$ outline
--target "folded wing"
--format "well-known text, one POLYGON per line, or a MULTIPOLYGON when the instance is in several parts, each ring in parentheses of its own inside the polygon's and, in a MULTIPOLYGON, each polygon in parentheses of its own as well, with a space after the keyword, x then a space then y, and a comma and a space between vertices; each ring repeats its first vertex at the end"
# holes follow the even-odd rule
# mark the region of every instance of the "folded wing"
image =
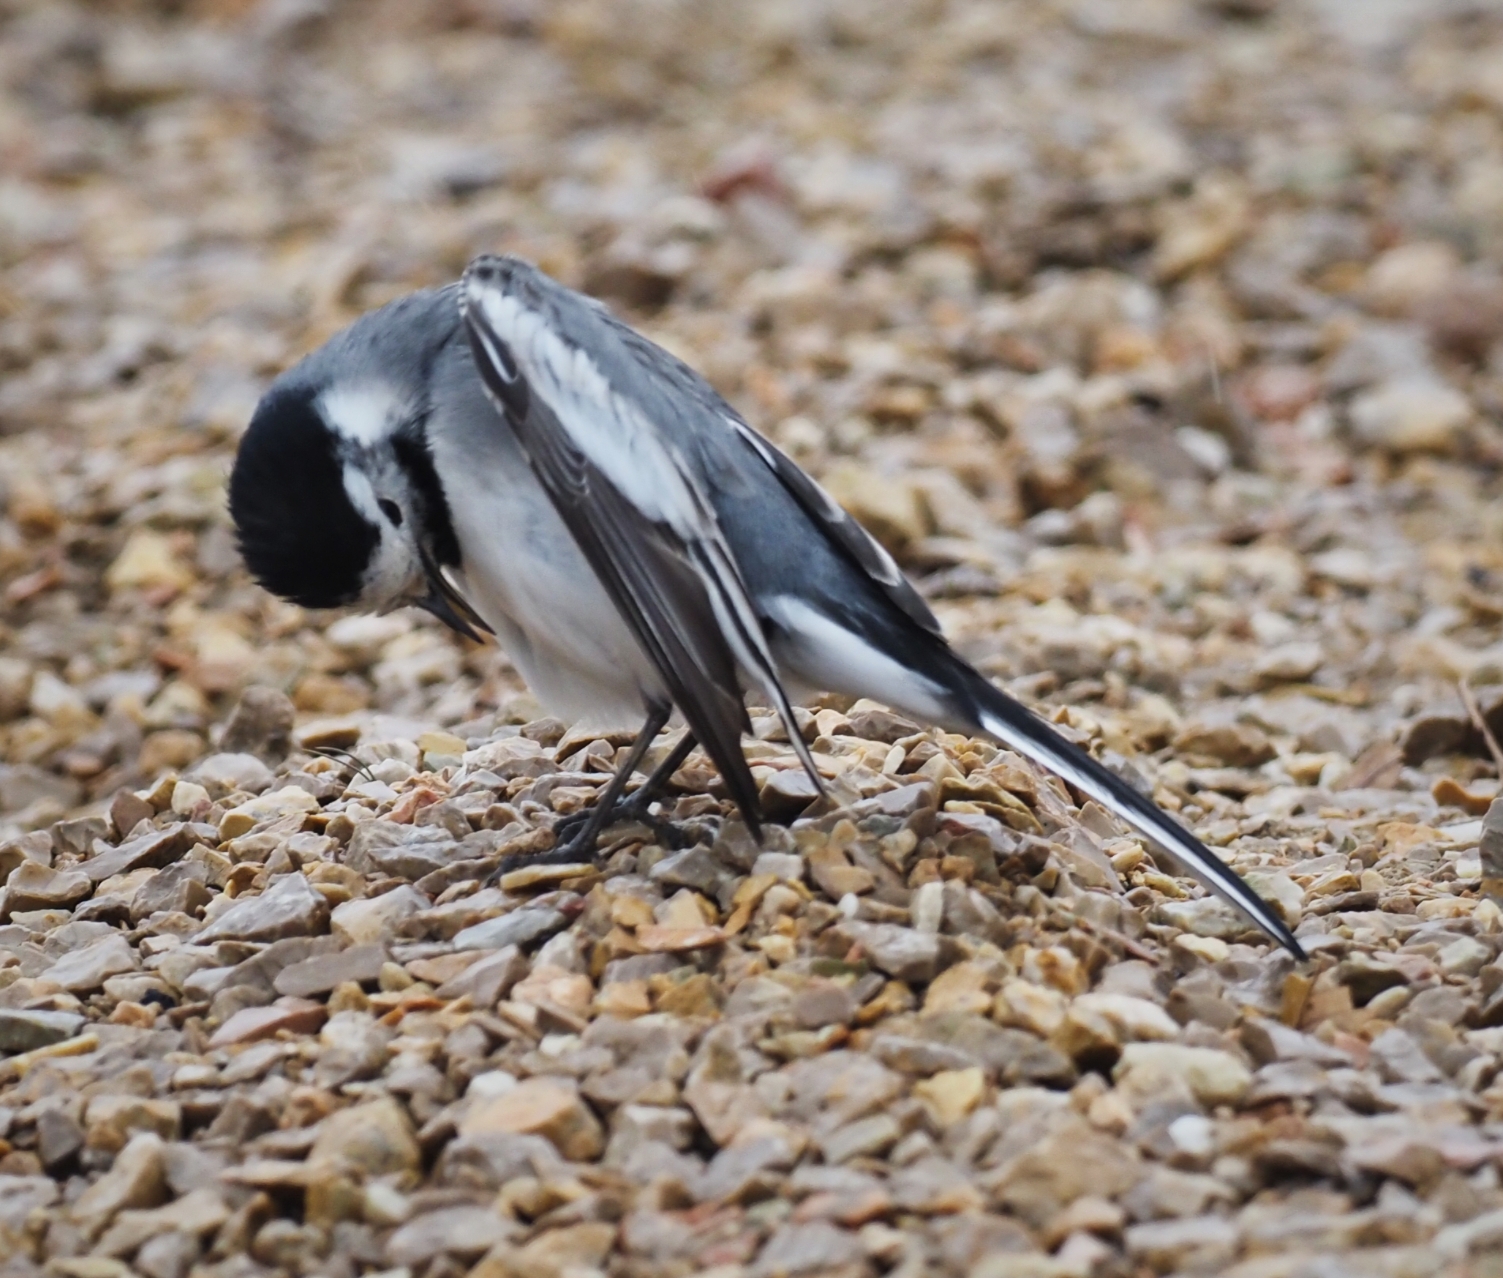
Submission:
POLYGON ((552 285, 527 265, 510 259, 480 258, 465 275, 463 305, 476 363, 486 388, 506 416, 542 485, 661 678, 665 689, 718 769, 749 826, 759 825, 758 795, 739 742, 748 725, 737 668, 755 682, 786 721, 791 739, 816 785, 820 783, 781 687, 757 615, 711 505, 666 432, 621 387, 613 386, 589 352, 574 341, 547 302, 552 285))

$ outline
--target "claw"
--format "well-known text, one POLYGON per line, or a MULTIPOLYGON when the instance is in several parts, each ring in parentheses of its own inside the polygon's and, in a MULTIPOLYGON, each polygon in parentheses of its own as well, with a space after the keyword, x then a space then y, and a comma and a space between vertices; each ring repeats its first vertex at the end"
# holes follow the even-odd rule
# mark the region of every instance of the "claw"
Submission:
MULTIPOLYGON (((505 858, 486 880, 484 886, 493 886, 504 875, 520 868, 544 865, 591 863, 599 857, 598 838, 595 846, 586 847, 575 837, 593 813, 590 808, 560 819, 554 826, 555 846, 544 853, 515 853, 505 858)), ((603 829, 632 822, 646 826, 662 844, 675 852, 689 845, 690 839, 678 825, 649 811, 652 802, 638 802, 635 795, 614 807, 603 829)))

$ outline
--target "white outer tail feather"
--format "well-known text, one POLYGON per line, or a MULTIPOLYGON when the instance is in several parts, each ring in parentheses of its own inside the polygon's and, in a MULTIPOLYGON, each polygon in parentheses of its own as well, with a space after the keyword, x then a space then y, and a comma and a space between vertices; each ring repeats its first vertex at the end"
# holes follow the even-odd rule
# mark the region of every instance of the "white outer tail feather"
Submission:
POLYGON ((1239 893, 1251 891, 1233 868, 1199 847, 1192 837, 1165 814, 1159 813, 1154 821, 1145 814, 1123 811, 1120 802, 1100 781, 1078 768, 1071 759, 1024 735, 984 708, 979 713, 980 726, 996 739, 1051 771, 1163 846, 1186 866, 1198 871, 1210 888, 1239 911, 1249 912, 1239 893))

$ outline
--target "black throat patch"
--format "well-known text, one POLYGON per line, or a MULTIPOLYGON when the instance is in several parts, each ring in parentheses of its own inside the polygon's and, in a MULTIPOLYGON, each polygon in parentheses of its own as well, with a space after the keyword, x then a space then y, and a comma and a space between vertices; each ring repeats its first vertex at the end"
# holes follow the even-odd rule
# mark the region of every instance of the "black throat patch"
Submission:
POLYGON ((433 558, 443 567, 456 567, 460 565, 461 555, 447 498, 437 474, 428 440, 420 422, 402 428, 393 436, 392 445, 397 460, 406 473, 422 506, 423 527, 433 558))
POLYGON ((229 505, 241 552, 253 577, 270 592, 305 607, 336 607, 356 600, 364 574, 379 543, 379 531, 354 507, 345 489, 337 440, 313 404, 316 392, 304 387, 271 390, 262 400, 240 444, 229 485, 229 505))

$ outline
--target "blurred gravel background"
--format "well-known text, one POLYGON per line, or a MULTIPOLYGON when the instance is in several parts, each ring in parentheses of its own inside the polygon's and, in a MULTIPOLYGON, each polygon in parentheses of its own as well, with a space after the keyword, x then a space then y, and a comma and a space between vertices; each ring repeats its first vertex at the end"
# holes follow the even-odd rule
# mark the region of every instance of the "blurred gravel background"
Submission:
POLYGON ((411 1278, 864 1275, 1072 1278, 1185 1273, 1257 1278, 1503 1274, 1503 803, 1495 811, 1503 716, 1503 7, 1485 0, 368 0, 189 0, 157 4, 0 0, 0 1167, 0 1267, 74 1277, 397 1273, 411 1278), (892 547, 968 655, 1195 826, 1295 922, 1314 962, 1299 970, 1113 822, 993 746, 923 731, 865 703, 814 705, 807 732, 843 807, 815 808, 770 720, 750 747, 770 807, 797 826, 752 849, 701 759, 677 775, 677 808, 709 841, 675 855, 626 830, 606 863, 473 886, 503 852, 546 846, 550 816, 587 802, 620 748, 542 718, 502 654, 462 645, 421 615, 340 619, 279 604, 240 571, 223 500, 233 445, 270 378, 357 315, 415 288, 449 281, 479 251, 517 252, 603 299, 698 368, 892 547))

